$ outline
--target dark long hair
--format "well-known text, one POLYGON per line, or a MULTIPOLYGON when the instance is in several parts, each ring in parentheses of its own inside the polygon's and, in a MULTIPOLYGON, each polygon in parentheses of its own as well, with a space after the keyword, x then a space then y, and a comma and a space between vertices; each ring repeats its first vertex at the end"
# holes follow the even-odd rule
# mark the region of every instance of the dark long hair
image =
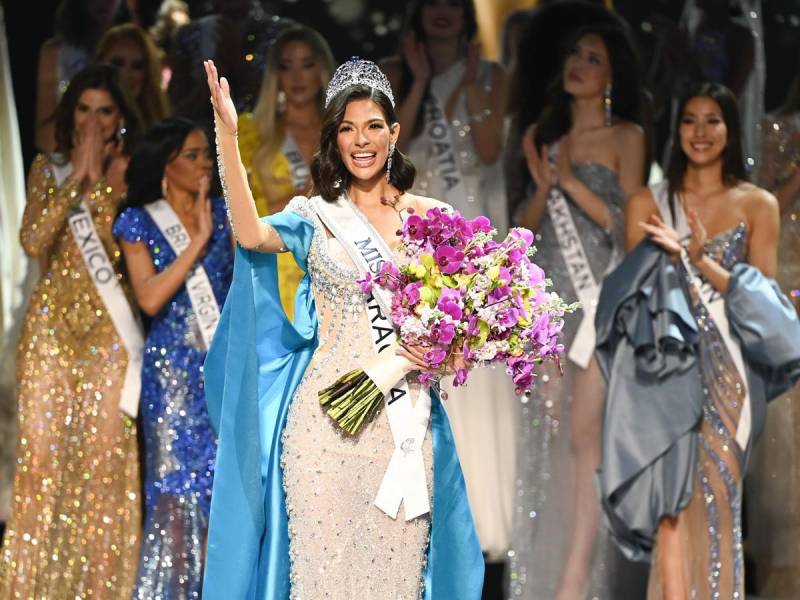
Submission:
POLYGON ((75 127, 74 114, 80 97, 86 89, 103 90, 110 94, 114 103, 119 110, 125 126, 122 149, 128 155, 135 147, 141 135, 141 119, 135 104, 124 87, 120 83, 118 71, 114 66, 94 64, 83 69, 72 78, 56 109, 55 122, 56 151, 67 157, 73 148, 73 135, 75 127))
POLYGON ((157 123, 146 132, 130 160, 125 176, 128 189, 125 207, 139 207, 162 198, 162 182, 167 164, 178 155, 187 138, 194 130, 203 130, 188 118, 176 117, 163 120, 157 123))
POLYGON ((538 149, 559 139, 569 131, 572 125, 571 105, 572 97, 564 90, 563 73, 563 65, 567 57, 580 39, 588 35, 596 35, 602 39, 608 53, 611 70, 612 84, 611 100, 612 104, 612 114, 618 118, 638 124, 642 124, 641 109, 642 100, 641 69, 633 42, 627 32, 620 27, 594 24, 583 27, 575 34, 566 48, 561 62, 562 68, 550 87, 550 100, 537 124, 535 135, 535 144, 538 149))
POLYGON ((741 138, 741 127, 737 102, 733 93, 721 83, 705 82, 694 86, 683 96, 679 104, 673 132, 673 141, 669 160, 666 171, 671 201, 676 193, 681 189, 688 164, 688 160, 680 141, 680 128, 685 107, 691 99, 701 97, 711 98, 719 105, 727 130, 727 143, 722 155, 722 177, 725 184, 731 186, 748 179, 744 162, 741 138))
MULTIPOLYGON (((414 32, 418 41, 423 42, 427 39, 423 28, 422 17, 423 8, 429 0, 413 0, 407 4, 403 33, 414 32)), ((471 41, 477 33, 478 29, 476 10, 473 0, 460 0, 464 13, 464 27, 462 33, 464 43, 471 41)), ((410 92, 413 82, 413 76, 410 68, 404 57, 401 45, 396 55, 400 57, 401 67, 401 73, 397 91, 397 99, 398 105, 402 103, 410 92)), ((415 123, 405 125, 412 127, 412 137, 418 136, 423 128, 423 111, 419 109, 415 123)), ((430 81, 426 87, 425 96, 429 94, 430 81)), ((403 34, 400 38, 402 44, 403 34)))
MULTIPOLYGON (((338 198, 342 191, 348 188, 352 180, 352 176, 345 166, 338 148, 337 141, 339 127, 344 117, 347 105, 353 100, 370 99, 380 106, 388 125, 398 122, 395 111, 387 96, 379 90, 362 85, 357 85, 347 88, 334 97, 323 113, 321 130, 320 149, 312 161, 311 170, 314 191, 327 201, 332 202, 338 198)), ((390 178, 390 183, 402 193, 411 188, 415 180, 416 169, 409 159, 396 148, 393 157, 390 178)))

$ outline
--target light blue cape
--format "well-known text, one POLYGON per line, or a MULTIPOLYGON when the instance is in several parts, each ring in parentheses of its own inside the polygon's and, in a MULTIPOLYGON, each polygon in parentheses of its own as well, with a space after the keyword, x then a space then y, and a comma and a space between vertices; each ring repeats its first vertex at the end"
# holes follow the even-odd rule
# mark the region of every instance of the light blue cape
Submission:
MULTIPOLYGON (((233 280, 205 365, 205 386, 209 415, 219 436, 203 591, 206 600, 282 600, 290 598, 290 571, 288 523, 280 462, 282 450, 281 438, 289 405, 317 346, 317 317, 308 275, 301 282, 296 300, 294 325, 288 321, 280 304, 276 255, 249 251, 237 246, 233 280)), ((477 600, 482 594, 484 563, 467 498, 464 481, 448 419, 437 395, 433 394, 431 418, 434 464, 430 544, 425 574, 424 600, 477 600)), ((278 232, 304 272, 315 227, 310 221, 292 212, 283 212, 266 219, 278 232)))

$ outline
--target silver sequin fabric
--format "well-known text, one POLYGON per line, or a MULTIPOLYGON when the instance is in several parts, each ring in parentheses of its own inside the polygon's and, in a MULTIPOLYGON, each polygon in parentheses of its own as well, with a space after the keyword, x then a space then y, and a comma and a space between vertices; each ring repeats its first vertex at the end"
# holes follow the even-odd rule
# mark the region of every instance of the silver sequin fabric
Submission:
MULTIPOLYGON (((319 404, 318 391, 353 369, 363 365, 374 352, 364 298, 356 283, 358 272, 337 240, 329 238, 306 198, 294 198, 287 208, 312 221, 315 226, 308 266, 319 323, 319 345, 294 396, 283 435, 282 465, 289 523, 292 599, 415 599, 421 595, 430 521, 428 515, 405 522, 402 508, 396 520, 392 519, 372 504, 393 451, 394 444, 387 417, 382 410, 354 437, 344 434, 319 404)), ((422 445, 430 489, 432 462, 430 431, 422 445)), ((419 392, 412 385, 412 395, 419 392)))
MULTIPOLYGON (((694 494, 689 504, 676 518, 676 527, 680 541, 682 557, 692 557, 683 561, 686 598, 701 600, 744 600, 744 569, 741 519, 743 463, 744 453, 735 440, 745 396, 744 385, 717 326, 702 303, 697 301, 693 308, 700 330, 699 358, 704 394, 703 417, 698 429, 698 453, 694 479, 694 494)), ((722 232, 707 243, 707 254, 728 270, 744 259, 746 251, 746 229, 744 223, 728 231, 722 232)), ((652 567, 647 599, 664 600, 659 570, 652 567)), ((658 564, 659 549, 657 544, 652 565, 658 564)))
MULTIPOLYGON (((576 511, 572 477, 574 468, 572 420, 573 404, 584 400, 574 394, 577 367, 564 357, 562 377, 555 365, 545 365, 530 397, 522 397, 517 459, 518 465, 511 548, 509 552, 509 581, 508 598, 529 600, 550 599, 555 597, 567 556, 576 511)), ((606 202, 615 223, 608 232, 598 226, 568 197, 568 205, 595 279, 599 284, 607 272, 616 265, 622 255, 622 218, 625 196, 613 171, 600 164, 583 162, 573 164, 574 173, 593 193, 606 202)), ((595 539, 586 586, 586 598, 593 600, 640 600, 643 590, 636 569, 624 560, 601 526, 595 539)), ((546 213, 536 236, 537 252, 533 258, 553 281, 553 288, 569 303, 577 300, 550 216, 546 213)), ((581 309, 565 319, 562 341, 568 349, 584 316, 581 309)), ((595 502, 594 498, 583 497, 580 502, 595 502)))

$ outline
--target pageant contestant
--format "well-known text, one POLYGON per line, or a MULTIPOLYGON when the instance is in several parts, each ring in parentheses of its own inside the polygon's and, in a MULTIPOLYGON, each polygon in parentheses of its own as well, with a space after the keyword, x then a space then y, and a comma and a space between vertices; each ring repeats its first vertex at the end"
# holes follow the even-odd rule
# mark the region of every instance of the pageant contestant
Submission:
POLYGON ((561 377, 555 369, 535 387, 533 396, 524 408, 518 456, 518 507, 515 513, 514 550, 511 566, 513 588, 528 598, 583 599, 588 594, 606 600, 623 598, 623 592, 613 592, 616 577, 612 559, 616 553, 599 526, 600 508, 594 477, 599 464, 604 396, 601 376, 594 358, 593 309, 604 276, 623 256, 623 212, 627 195, 639 188, 643 178, 645 156, 643 131, 640 126, 638 62, 629 38, 620 28, 601 25, 585 27, 576 35, 564 62, 561 75, 541 119, 524 135, 524 151, 537 191, 518 213, 519 224, 537 231, 537 259, 567 301, 581 301, 582 317, 566 322, 563 339, 569 353, 561 377))
MULTIPOLYGON (((240 115, 238 126, 239 148, 259 215, 263 216, 281 211, 293 196, 307 194, 311 185, 310 166, 312 158, 318 150, 325 89, 335 68, 335 64, 330 48, 322 36, 314 30, 301 25, 292 25, 280 33, 270 49, 260 93, 253 112, 240 115)), ((282 304, 291 321, 293 315, 293 307, 296 291, 303 274, 290 253, 282 253, 278 255, 279 283, 282 304)))
POLYGON ((134 106, 119 87, 116 68, 94 65, 75 75, 60 102, 56 117, 57 154, 39 155, 32 165, 21 234, 24 252, 40 261, 42 276, 33 293, 22 333, 17 361, 19 389, 19 437, 11 519, 4 537, 0 591, 1 598, 42 598, 57 599, 121 597, 131 592, 139 549, 140 518, 139 471, 135 419, 139 399, 142 335, 117 272, 120 254, 110 228, 126 188, 124 179, 128 148, 135 142, 139 129, 134 106))
POLYGON ((199 598, 217 438, 211 427, 204 394, 203 365, 230 283, 233 269, 233 247, 223 199, 207 197, 213 163, 206 134, 185 118, 166 119, 148 131, 131 159, 126 176, 128 184, 127 208, 119 215, 112 232, 120 241, 128 272, 139 306, 152 320, 145 343, 142 373, 141 412, 146 455, 144 483, 146 507, 144 534, 134 598, 140 600, 155 598, 199 598))
MULTIPOLYGON (((417 0, 409 3, 406 24, 399 57, 385 60, 386 73, 398 93, 398 117, 403 126, 398 143, 418 169, 412 192, 442 199, 468 219, 485 214, 503 235, 508 222, 502 166, 499 158, 503 145, 507 79, 504 69, 499 64, 480 58, 476 37, 478 28, 473 0, 417 0)), ((441 387, 454 400, 448 404, 448 413, 457 442, 482 547, 493 560, 504 560, 510 541, 514 485, 514 438, 507 433, 516 430, 517 401, 511 381, 501 369, 477 369, 472 372, 465 388, 456 391, 448 382, 441 387), (498 402, 486 402, 489 397, 498 398, 498 402)))
POLYGON ((741 519, 742 479, 752 443, 764 425, 766 401, 785 391, 800 374, 800 328, 794 308, 772 279, 776 271, 776 249, 779 236, 779 211, 775 196, 745 181, 738 112, 734 95, 720 84, 695 87, 679 104, 680 114, 666 180, 632 196, 626 216, 628 257, 606 280, 597 313, 598 353, 604 374, 610 378, 600 482, 606 516, 618 543, 632 559, 652 559, 648 600, 745 598, 741 519))
POLYGON ((477 33, 476 13, 472 0, 416 0, 409 5, 400 58, 386 60, 385 69, 394 89, 398 90, 398 116, 404 127, 399 139, 400 148, 408 150, 408 156, 420 170, 413 187, 422 194, 443 199, 467 218, 486 214, 497 228, 503 230, 507 221, 502 168, 499 159, 502 150, 507 92, 507 77, 501 65, 480 58, 478 44, 474 39, 477 33))
POLYGON ((355 436, 346 436, 320 405, 318 393, 355 368, 380 369, 394 361, 406 372, 425 367, 421 352, 403 349, 376 354, 376 346, 391 327, 387 308, 368 303, 356 281, 368 268, 361 246, 382 261, 392 261, 402 218, 412 207, 418 214, 442 203, 404 193, 413 184, 414 167, 396 147, 398 132, 392 91, 383 73, 370 61, 352 59, 337 70, 326 92, 319 153, 310 168, 317 197, 295 197, 283 212, 259 221, 236 143, 236 114, 226 79, 219 80, 213 62, 206 65, 217 122, 217 135, 233 228, 239 244, 233 284, 206 366, 209 409, 218 428, 219 444, 203 595, 210 597, 261 598, 438 598, 478 599, 482 592, 483 562, 448 421, 436 393, 402 378, 391 383, 393 400, 355 436), (280 309, 275 253, 290 251, 307 274, 299 286, 293 325, 280 309))

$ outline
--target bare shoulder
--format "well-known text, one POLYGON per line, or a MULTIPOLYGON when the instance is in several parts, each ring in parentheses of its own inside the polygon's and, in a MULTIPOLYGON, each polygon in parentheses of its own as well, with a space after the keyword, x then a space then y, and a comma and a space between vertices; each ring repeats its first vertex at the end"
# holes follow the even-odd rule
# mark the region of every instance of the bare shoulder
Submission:
POLYGON ((630 213, 643 214, 658 213, 659 211, 650 187, 644 186, 629 195, 627 202, 627 208, 630 213))
POLYGON ((414 207, 417 211, 424 214, 424 213, 433 208, 452 210, 452 207, 446 203, 432 198, 409 193, 407 191, 404 196, 406 206, 414 207))
POLYGON ((739 196, 744 208, 748 212, 755 211, 758 213, 763 212, 779 214, 779 204, 777 198, 767 190, 748 182, 744 182, 736 186, 736 191, 739 196))
POLYGON ((639 125, 630 121, 621 121, 613 126, 613 133, 616 140, 621 146, 628 146, 641 143, 644 139, 644 129, 639 125))

